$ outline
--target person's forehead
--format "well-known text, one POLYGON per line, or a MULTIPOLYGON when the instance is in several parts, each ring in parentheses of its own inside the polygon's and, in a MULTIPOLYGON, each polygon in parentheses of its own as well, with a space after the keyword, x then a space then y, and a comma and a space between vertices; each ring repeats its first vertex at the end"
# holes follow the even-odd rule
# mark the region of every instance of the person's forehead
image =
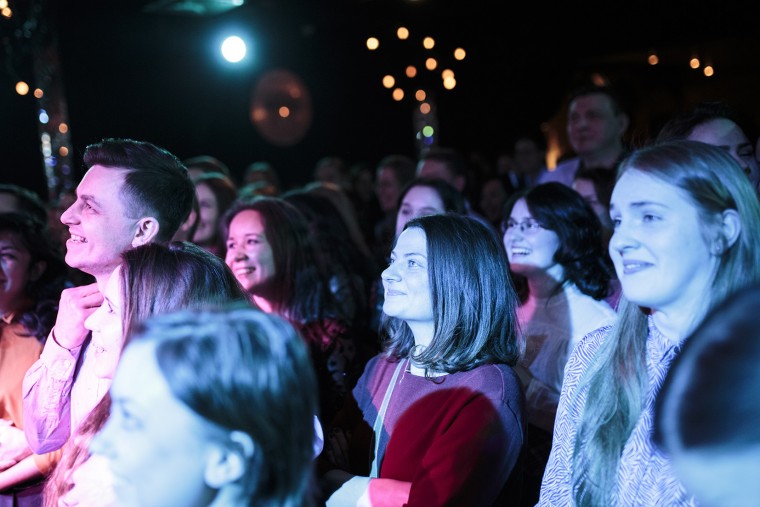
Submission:
POLYGON ((403 199, 404 203, 409 203, 421 205, 428 205, 433 204, 442 206, 443 200, 437 190, 428 186, 422 185, 411 187, 403 199))
POLYGON ((120 168, 114 168, 97 165, 93 165, 85 174, 78 187, 78 193, 81 194, 98 192, 102 192, 106 193, 120 190, 125 180, 128 170, 120 168))
POLYGON ((593 110, 607 110, 612 111, 613 108, 611 99, 606 94, 600 93, 591 94, 580 96, 573 100, 570 105, 570 111, 593 110))
POLYGON ((726 143, 739 145, 744 144, 749 144, 749 141, 743 131, 736 123, 729 119, 725 118, 717 118, 705 122, 696 126, 689 135, 689 139, 700 141, 710 144, 721 144, 726 143))

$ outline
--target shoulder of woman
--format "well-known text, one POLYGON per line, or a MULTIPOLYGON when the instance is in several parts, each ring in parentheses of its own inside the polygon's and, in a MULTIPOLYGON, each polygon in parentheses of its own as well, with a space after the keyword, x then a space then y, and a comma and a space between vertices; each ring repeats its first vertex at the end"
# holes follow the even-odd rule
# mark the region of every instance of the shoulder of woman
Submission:
POLYGON ((596 356, 601 345, 610 333, 613 327, 612 325, 605 325, 585 335, 572 350, 565 367, 565 378, 564 383, 570 380, 579 378, 583 373, 591 364, 596 356))

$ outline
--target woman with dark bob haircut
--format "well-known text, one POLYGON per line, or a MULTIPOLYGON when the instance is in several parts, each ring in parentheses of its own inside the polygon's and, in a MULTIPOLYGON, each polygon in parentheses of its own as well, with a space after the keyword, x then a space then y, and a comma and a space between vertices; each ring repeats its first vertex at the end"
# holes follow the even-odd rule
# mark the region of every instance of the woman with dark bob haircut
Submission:
POLYGON ((513 370, 519 355, 515 309, 518 301, 509 279, 506 255, 491 231, 473 218, 454 214, 425 216, 409 222, 394 243, 389 265, 382 274, 385 291, 383 336, 386 340, 384 352, 371 359, 353 392, 353 405, 347 404, 332 426, 320 466, 323 491, 328 506, 355 505, 358 498, 368 499, 372 505, 426 506, 435 505, 493 505, 510 490, 505 487, 518 461, 524 441, 523 395, 517 375, 513 370), (371 426, 375 435, 371 466, 350 461, 354 450, 341 444, 347 436, 367 435, 359 429, 371 426))
POLYGON ((601 225, 593 209, 578 192, 561 183, 544 183, 519 193, 510 200, 506 208, 503 239, 513 276, 520 279, 522 301, 517 313, 525 350, 517 369, 525 389, 528 425, 528 457, 526 462, 525 495, 533 505, 537 501, 544 469, 550 453, 554 421, 561 390, 564 366, 574 346, 587 334, 614 321, 616 312, 602 299, 607 295, 610 281, 610 272, 603 249, 601 225))

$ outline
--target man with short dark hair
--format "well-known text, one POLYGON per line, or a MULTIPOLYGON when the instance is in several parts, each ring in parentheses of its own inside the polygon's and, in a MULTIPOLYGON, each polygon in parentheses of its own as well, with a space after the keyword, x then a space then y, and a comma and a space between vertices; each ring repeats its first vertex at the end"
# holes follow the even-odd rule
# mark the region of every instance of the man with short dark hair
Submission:
POLYGON ((25 435, 34 453, 49 452, 60 448, 110 387, 110 379, 100 379, 91 371, 98 357, 90 348, 90 333, 84 328, 84 320, 103 303, 102 291, 108 279, 121 262, 121 252, 147 243, 169 241, 190 212, 195 194, 193 185, 184 166, 179 159, 167 151, 150 143, 126 139, 107 139, 86 148, 83 161, 88 169, 76 190, 76 201, 61 215, 61 222, 69 228, 70 237, 66 242, 66 264, 94 276, 96 283, 67 289, 62 292, 57 319, 40 358, 27 372, 23 383, 25 435))
POLYGON ((615 170, 627 151, 622 139, 629 126, 629 119, 616 92, 606 86, 581 87, 574 92, 570 101, 566 128, 569 142, 576 156, 560 163, 553 170, 545 169, 538 178, 537 184, 553 181, 557 181, 571 187, 576 171, 582 167, 603 167, 615 170))

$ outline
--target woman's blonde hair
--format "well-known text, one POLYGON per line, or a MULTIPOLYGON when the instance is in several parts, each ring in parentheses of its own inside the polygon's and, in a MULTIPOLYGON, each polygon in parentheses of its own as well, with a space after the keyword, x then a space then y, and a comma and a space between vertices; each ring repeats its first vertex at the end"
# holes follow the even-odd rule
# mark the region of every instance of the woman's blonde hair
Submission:
MULTIPOLYGON (((648 334, 647 310, 629 302, 623 297, 618 308, 618 319, 581 381, 581 386, 589 386, 583 416, 578 424, 573 461, 573 484, 576 504, 580 506, 608 505, 617 478, 616 474, 622 450, 643 410, 649 385, 645 354, 648 334)), ((727 210, 736 210, 741 226, 741 232, 733 244, 719 234, 716 240, 722 242, 723 252, 703 309, 695 309, 695 319, 701 319, 706 311, 737 290, 760 279, 760 202, 751 184, 739 166, 728 153, 717 147, 694 141, 679 140, 660 143, 638 149, 621 163, 617 180, 627 171, 638 171, 680 189, 697 209, 704 231, 716 229, 717 217, 727 210)))

